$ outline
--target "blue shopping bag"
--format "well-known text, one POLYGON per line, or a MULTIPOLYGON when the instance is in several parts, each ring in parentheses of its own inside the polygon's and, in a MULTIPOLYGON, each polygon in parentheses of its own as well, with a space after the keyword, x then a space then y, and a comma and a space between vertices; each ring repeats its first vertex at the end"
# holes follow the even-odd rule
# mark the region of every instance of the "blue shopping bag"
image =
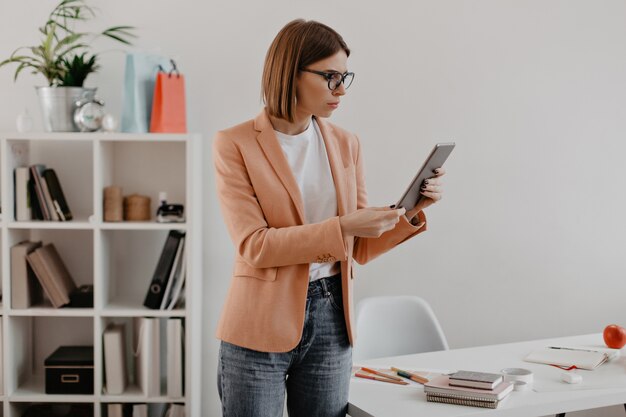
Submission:
POLYGON ((132 53, 127 53, 125 71, 123 103, 122 107, 121 128, 121 132, 138 133, 145 133, 149 132, 152 107, 152 103, 156 79, 160 64, 163 68, 169 66, 169 59, 155 54, 140 53, 134 52, 132 53))

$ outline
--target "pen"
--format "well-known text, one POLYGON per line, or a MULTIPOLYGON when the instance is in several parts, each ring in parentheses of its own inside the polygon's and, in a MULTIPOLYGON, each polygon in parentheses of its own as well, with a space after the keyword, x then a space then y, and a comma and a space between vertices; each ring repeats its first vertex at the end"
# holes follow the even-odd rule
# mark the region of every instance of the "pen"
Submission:
POLYGON ((373 369, 365 367, 361 367, 361 370, 364 371, 375 374, 376 375, 387 378, 397 381, 402 381, 402 379, 395 376, 386 374, 382 372, 377 371, 373 369))
POLYGON ((576 348, 574 348, 562 347, 550 346, 549 349, 569 350, 574 351, 580 351, 598 353, 605 353, 597 350, 582 349, 576 348))
POLYGON ((399 369, 400 368, 391 367, 391 369, 401 376, 422 384, 429 382, 429 380, 428 379, 414 373, 413 373, 399 369))
POLYGON ((384 377, 375 376, 373 375, 369 375, 357 372, 355 375, 356 377, 374 380, 384 382, 402 385, 408 385, 408 383, 403 381, 398 381, 384 377))

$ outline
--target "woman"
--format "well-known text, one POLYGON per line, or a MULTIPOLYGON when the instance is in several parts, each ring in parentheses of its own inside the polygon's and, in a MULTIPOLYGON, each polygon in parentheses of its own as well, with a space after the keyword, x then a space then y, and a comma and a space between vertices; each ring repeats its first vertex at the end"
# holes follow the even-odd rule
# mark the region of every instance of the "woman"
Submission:
POLYGON ((352 260, 365 263, 426 229, 426 220, 422 210, 441 198, 440 179, 443 169, 423 187, 424 202, 412 210, 368 207, 360 145, 356 136, 324 120, 334 112, 354 77, 346 68, 350 51, 342 37, 331 28, 314 21, 295 20, 287 24, 277 35, 267 53, 263 74, 262 91, 266 106, 256 118, 217 133, 213 149, 218 194, 225 222, 237 250, 232 280, 216 334, 221 341, 218 370, 218 385, 224 416, 281 416, 286 392, 289 416, 344 416, 346 412, 351 365, 351 345, 353 341, 352 260))

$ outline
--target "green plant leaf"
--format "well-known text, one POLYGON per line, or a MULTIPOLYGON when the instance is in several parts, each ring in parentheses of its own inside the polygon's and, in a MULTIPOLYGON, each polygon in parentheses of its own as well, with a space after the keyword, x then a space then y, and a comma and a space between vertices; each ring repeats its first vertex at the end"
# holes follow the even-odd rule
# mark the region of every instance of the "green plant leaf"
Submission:
MULTIPOLYGON (((72 44, 76 42, 86 34, 82 33, 75 33, 67 36, 59 41, 53 50, 53 54, 57 54, 60 49, 68 45, 72 44)), ((64 52, 66 53, 61 54, 59 55, 63 55, 68 52, 64 52)))
POLYGON ((57 4, 52 10, 46 20, 44 25, 38 28, 41 35, 40 42, 36 45, 17 48, 8 59, 0 62, 0 68, 13 62, 17 64, 14 80, 25 70, 32 69, 33 74, 40 73, 48 80, 48 84, 52 86, 61 83, 81 84, 89 74, 98 70, 96 53, 88 57, 84 51, 80 56, 77 52, 90 47, 87 37, 105 36, 123 44, 130 45, 132 38, 138 37, 132 32, 136 29, 132 26, 122 25, 110 27, 101 33, 85 32, 77 32, 74 28, 75 23, 95 17, 97 9, 89 6, 86 0, 58 0, 57 4))

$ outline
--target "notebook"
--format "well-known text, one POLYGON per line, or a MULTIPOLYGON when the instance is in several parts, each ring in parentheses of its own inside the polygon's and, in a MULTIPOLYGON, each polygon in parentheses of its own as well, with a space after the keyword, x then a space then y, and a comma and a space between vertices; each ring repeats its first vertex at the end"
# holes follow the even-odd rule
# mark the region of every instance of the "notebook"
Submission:
POLYGON ((574 366, 579 369, 592 370, 609 360, 619 356, 619 350, 615 349, 597 349, 581 347, 563 347, 551 346, 536 350, 530 353, 524 360, 528 362, 555 365, 562 367, 569 367, 574 366))
POLYGON ((458 386, 491 390, 503 381, 503 376, 500 374, 461 370, 449 375, 449 385, 458 386))
POLYGON ((495 400, 491 401, 486 401, 454 396, 455 395, 439 395, 427 393, 427 401, 432 402, 459 405, 479 407, 495 409, 499 405, 499 401, 495 400))
POLYGON ((453 386, 449 385, 449 376, 444 375, 433 379, 424 385, 424 392, 427 394, 439 396, 453 396, 461 399, 481 401, 499 401, 508 395, 513 389, 513 384, 509 382, 503 382, 499 384, 492 390, 479 389, 475 388, 453 386))

